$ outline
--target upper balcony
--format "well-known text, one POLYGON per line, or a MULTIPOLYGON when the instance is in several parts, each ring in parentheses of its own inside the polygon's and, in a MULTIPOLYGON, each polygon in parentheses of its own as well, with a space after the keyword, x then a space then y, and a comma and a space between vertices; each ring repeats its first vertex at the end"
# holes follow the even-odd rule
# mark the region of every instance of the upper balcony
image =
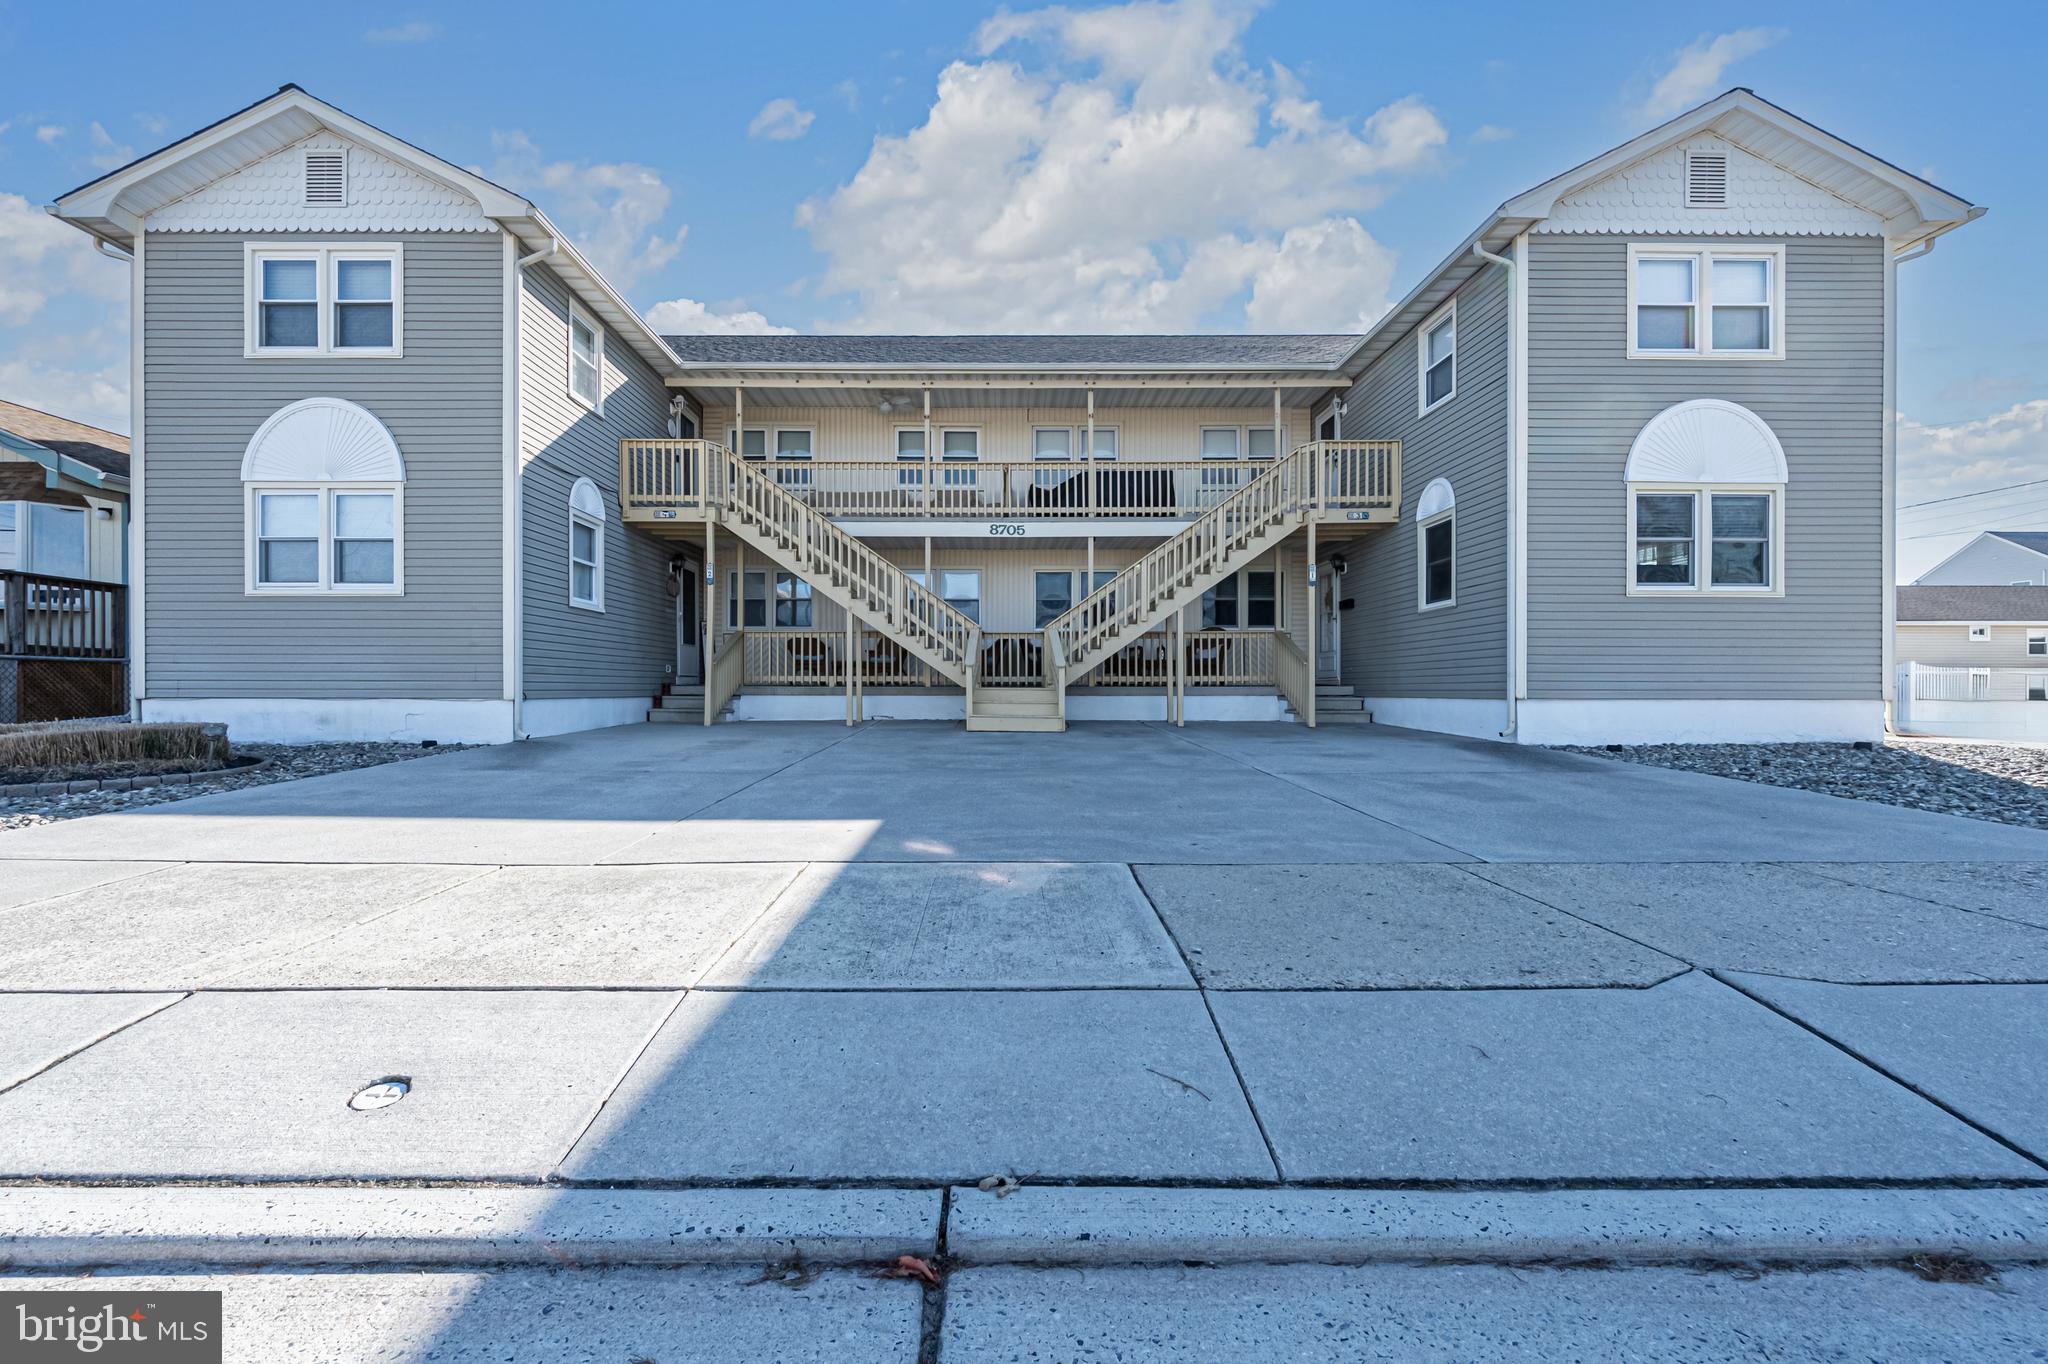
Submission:
MULTIPOLYGON (((856 532, 887 533, 921 523, 931 523, 1100 522, 1127 533, 1145 533, 1145 522, 1184 522, 1208 513, 1271 467, 1271 460, 1046 459, 1016 462, 972 460, 859 460, 820 458, 752 460, 771 473, 779 488, 856 532)), ((652 523, 700 520, 706 516, 704 468, 727 452, 714 441, 628 439, 621 442, 621 505, 626 522, 652 523)), ((1324 476, 1315 492, 1319 520, 1389 524, 1397 518, 1401 495, 1400 443, 1396 441, 1317 441, 1308 446, 1324 476)))

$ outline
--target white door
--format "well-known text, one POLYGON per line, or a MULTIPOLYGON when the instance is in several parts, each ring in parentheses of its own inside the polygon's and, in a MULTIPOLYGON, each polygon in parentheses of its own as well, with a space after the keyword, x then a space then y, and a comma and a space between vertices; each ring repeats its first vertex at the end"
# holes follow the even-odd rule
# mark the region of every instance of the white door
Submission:
POLYGON ((1340 605, 1341 595, 1338 578, 1328 563, 1318 565, 1317 630, 1317 670, 1319 680, 1339 680, 1341 668, 1340 605))

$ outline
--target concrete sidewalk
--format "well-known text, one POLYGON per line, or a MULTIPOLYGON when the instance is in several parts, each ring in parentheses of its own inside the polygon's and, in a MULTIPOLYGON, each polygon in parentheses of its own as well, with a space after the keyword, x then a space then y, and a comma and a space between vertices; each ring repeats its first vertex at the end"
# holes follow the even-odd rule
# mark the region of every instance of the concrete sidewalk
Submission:
MULTIPOLYGON (((2010 1261, 2047 1260, 2048 918, 2038 904, 2048 833, 1680 773, 1371 727, 1079 725, 1063 736, 970 735, 947 726, 631 727, 393 765, 0 835, 0 1182, 0 1252, 45 1267, 225 1258, 233 1244, 356 1245, 365 1259, 466 1265, 521 1237, 618 1263, 761 1261, 782 1246, 836 1263, 899 1247, 962 1255, 987 1208, 1059 1210, 1000 1263, 1043 1263, 1082 1226, 1136 1258, 1239 1260, 1247 1223, 1299 1227, 1302 1248, 1373 1239, 1399 1191, 1541 1199, 1527 1240, 1486 1240, 1468 1218, 1443 1220, 1431 1256, 1526 1261, 1576 1200, 1657 1195, 1691 1199, 1698 1225, 1752 1227, 1713 1246, 1649 1205, 1599 1204, 1583 1232, 1627 1260, 1631 1234, 1680 1258, 1888 1258, 1960 1248, 2010 1261), (732 1184, 755 1196, 922 1199, 911 1222, 862 1204, 808 1204, 787 1235, 660 1236, 595 1198, 709 1199, 732 1184), (1076 1188, 1085 1205, 960 1193, 988 1175, 1076 1188), (261 1211, 192 1202, 193 1181, 263 1185, 261 1211), (386 1108, 351 1109, 357 1090, 397 1078, 410 1089, 386 1108), (516 1203, 448 1223, 441 1193, 516 1203), (1339 1199, 1281 1213, 1256 1199, 1339 1199), (936 1211, 954 1188, 950 1243, 936 1211)), ((890 1320, 917 1292, 893 1283, 821 1307, 890 1320)), ((985 1276, 973 1312, 1035 1312, 1028 1285, 985 1276)), ((658 1216, 689 1226, 742 1226, 728 1206, 680 1202, 658 1216)))

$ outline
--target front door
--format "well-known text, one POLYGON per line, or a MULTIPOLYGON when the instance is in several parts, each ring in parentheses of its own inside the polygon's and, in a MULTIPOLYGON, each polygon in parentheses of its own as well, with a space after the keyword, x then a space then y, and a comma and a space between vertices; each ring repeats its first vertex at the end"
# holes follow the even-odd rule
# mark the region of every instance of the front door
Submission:
POLYGON ((1341 596, 1338 577, 1327 562, 1318 568, 1317 623, 1317 671, 1319 680, 1338 681, 1341 672, 1340 605, 1341 596))
POLYGON ((698 564, 691 562, 683 565, 681 572, 681 589, 676 600, 676 681, 682 685, 702 681, 701 653, 702 649, 702 597, 701 572, 698 564))

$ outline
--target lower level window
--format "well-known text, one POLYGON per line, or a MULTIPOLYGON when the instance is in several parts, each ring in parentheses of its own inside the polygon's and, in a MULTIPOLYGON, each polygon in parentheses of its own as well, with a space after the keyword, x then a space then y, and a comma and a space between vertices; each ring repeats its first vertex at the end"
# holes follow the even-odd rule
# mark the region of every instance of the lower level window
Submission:
POLYGON ((19 569, 42 575, 80 579, 87 577, 87 511, 83 508, 28 501, 0 501, 0 569, 19 569))
POLYGON ((809 629, 814 626, 814 602, 812 588, 808 582, 789 573, 779 572, 775 576, 775 625, 780 628, 809 629))
POLYGON ((1455 530, 1454 513, 1447 513, 1422 528, 1422 603, 1424 607, 1451 605, 1455 603, 1455 530))
POLYGON ((1202 629, 1269 629, 1278 627, 1279 574, 1270 570, 1247 570, 1226 578, 1202 596, 1202 629))
MULTIPOLYGON (((937 592, 946 603, 976 623, 980 622, 982 575, 980 570, 962 570, 949 569, 937 571, 937 592)), ((912 582, 921 587, 927 585, 923 571, 913 571, 905 574, 912 582)))
POLYGON ((1776 491, 1703 489, 1639 490, 1632 493, 1633 548, 1631 588, 1641 591, 1771 592, 1777 583, 1776 491))
POLYGON ((1038 571, 1034 575, 1036 621, 1035 628, 1043 628, 1077 604, 1081 599, 1104 586, 1116 576, 1114 570, 1096 570, 1091 586, 1087 569, 1038 571))
POLYGON ((250 590, 283 592, 394 593, 399 590, 399 493, 391 489, 311 487, 250 490, 250 590))

